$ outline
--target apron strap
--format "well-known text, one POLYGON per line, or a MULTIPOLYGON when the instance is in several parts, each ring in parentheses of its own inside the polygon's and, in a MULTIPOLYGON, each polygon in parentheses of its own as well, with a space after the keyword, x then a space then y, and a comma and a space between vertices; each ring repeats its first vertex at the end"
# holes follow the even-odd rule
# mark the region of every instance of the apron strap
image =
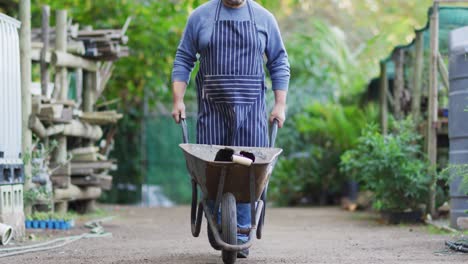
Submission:
MULTIPOLYGON (((250 0, 245 0, 247 3, 248 8, 249 12, 250 19, 253 23, 254 25, 256 24, 254 15, 252 7, 251 8, 250 0)), ((218 22, 220 17, 221 10, 222 4, 222 0, 219 0, 216 10, 215 17, 215 22, 218 22)))
POLYGON ((250 0, 245 0, 247 1, 247 5, 249 10, 250 20, 254 23, 252 24, 256 25, 255 17, 254 16, 253 9, 250 3, 250 0))
POLYGON ((219 0, 216 10, 215 21, 216 22, 220 21, 219 20, 221 10, 222 0, 219 0))

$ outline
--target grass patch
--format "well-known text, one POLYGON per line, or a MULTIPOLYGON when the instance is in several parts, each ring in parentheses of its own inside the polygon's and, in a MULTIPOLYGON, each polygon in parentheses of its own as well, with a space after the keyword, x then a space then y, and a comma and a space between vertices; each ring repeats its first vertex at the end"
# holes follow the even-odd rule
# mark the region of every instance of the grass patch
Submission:
POLYGON ((111 216, 111 215, 110 211, 105 209, 99 208, 98 208, 93 212, 81 215, 74 212, 69 212, 72 214, 73 214, 75 219, 79 221, 86 221, 103 218, 111 216))
POLYGON ((435 227, 431 225, 428 225, 426 229, 429 234, 436 235, 444 235, 453 234, 453 233, 446 230, 440 229, 435 227))
POLYGON ((380 215, 374 213, 364 212, 352 212, 350 215, 351 219, 353 220, 366 221, 370 221, 374 222, 379 220, 380 219, 380 215))

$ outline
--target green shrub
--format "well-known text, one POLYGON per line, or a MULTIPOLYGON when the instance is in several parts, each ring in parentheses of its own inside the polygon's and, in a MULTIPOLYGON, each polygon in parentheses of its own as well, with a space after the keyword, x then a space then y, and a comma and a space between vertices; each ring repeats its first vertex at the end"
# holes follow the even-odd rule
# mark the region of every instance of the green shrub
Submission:
POLYGON ((44 221, 49 219, 49 214, 46 212, 35 212, 32 217, 34 219, 32 220, 44 221))
POLYGON ((415 131, 412 120, 407 120, 399 122, 395 122, 391 132, 387 135, 382 135, 376 125, 369 125, 363 132, 362 136, 359 138, 355 148, 346 152, 342 157, 341 166, 342 171, 354 177, 357 181, 361 183, 363 188, 374 192, 374 206, 377 210, 384 211, 402 211, 408 209, 417 209, 421 204, 425 203, 428 197, 428 193, 430 181, 429 166, 422 153, 419 144, 421 137, 413 131, 415 131))
POLYGON ((460 180, 461 177, 459 188, 460 188, 459 191, 463 192, 467 194, 468 194, 468 164, 451 164, 439 174, 439 178, 446 181, 448 185, 451 181, 453 181, 460 180))
POLYGON ((373 107, 369 107, 364 110, 354 106, 344 106, 332 103, 326 104, 314 104, 308 107, 294 118, 287 134, 280 130, 278 145, 286 151, 279 161, 272 178, 270 188, 270 196, 278 205, 294 205, 300 202, 326 204, 338 197, 349 178, 339 171, 340 158, 343 153, 355 145, 362 129, 367 123, 376 119, 377 113, 373 107))

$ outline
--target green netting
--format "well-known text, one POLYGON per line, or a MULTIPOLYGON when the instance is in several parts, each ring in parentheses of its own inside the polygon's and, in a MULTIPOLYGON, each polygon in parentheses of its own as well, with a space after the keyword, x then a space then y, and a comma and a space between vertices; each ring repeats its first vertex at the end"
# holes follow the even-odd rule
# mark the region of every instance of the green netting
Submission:
MULTIPOLYGON (((161 186, 163 192, 168 198, 177 203, 186 203, 190 201, 191 197, 191 186, 184 158, 182 152, 178 146, 182 140, 181 128, 173 122, 172 117, 168 116, 159 115, 155 117, 146 118, 146 149, 147 169, 146 174, 147 180, 147 184, 161 186)), ((190 142, 195 142, 195 133, 196 119, 193 117, 188 117, 187 120, 190 142)))
POLYGON ((71 99, 75 101, 77 100, 77 96, 76 77, 76 73, 74 72, 72 72, 68 74, 69 83, 68 98, 69 99, 71 99))
MULTIPOLYGON (((442 7, 439 7, 439 50, 442 55, 448 55, 449 35, 452 30, 462 27, 468 26, 468 8, 464 7, 451 7, 446 6, 442 7)), ((402 49, 408 52, 413 51, 415 46, 415 40, 409 44, 396 46, 388 57, 382 60, 387 63, 387 75, 389 79, 393 79, 395 71, 394 63, 392 59, 394 53, 398 50, 402 49)), ((430 53, 430 18, 433 11, 431 7, 428 11, 428 19, 425 27, 424 27, 415 31, 418 32, 423 32, 424 44, 425 53, 430 53)), ((405 71, 405 75, 409 75, 409 73, 405 71)))

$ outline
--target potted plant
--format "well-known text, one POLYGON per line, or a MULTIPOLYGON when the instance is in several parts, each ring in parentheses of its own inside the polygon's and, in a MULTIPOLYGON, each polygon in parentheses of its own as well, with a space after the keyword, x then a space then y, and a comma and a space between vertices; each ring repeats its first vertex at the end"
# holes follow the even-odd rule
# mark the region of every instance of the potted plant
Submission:
POLYGON ((47 228, 47 225, 48 213, 44 212, 37 212, 36 215, 37 219, 39 223, 39 228, 43 229, 47 228))
POLYGON ((37 213, 33 213, 35 214, 32 214, 32 228, 37 229, 39 228, 39 222, 38 218, 37 213))
POLYGON ((419 145, 420 137, 415 131, 412 120, 406 120, 398 122, 394 122, 392 130, 388 135, 382 135, 376 125, 369 125, 358 140, 356 147, 348 151, 342 156, 341 167, 342 171, 352 176, 360 183, 362 187, 374 193, 373 206, 391 223, 421 221, 424 214, 422 208, 427 199, 430 181, 429 167, 419 145))
POLYGON ((56 217, 57 217, 56 224, 56 229, 64 230, 66 229, 66 225, 65 220, 64 221, 65 215, 63 214, 57 214, 56 217))
POLYGON ((50 212, 49 214, 48 212, 47 227, 49 229, 54 229, 54 223, 53 219, 54 213, 50 212))
POLYGON ((51 216, 52 221, 53 229, 60 229, 59 214, 55 213, 52 213, 51 216))
POLYGON ((33 220, 32 215, 27 215, 26 218, 25 223, 25 227, 26 229, 30 229, 32 228, 32 224, 33 220))
POLYGON ((71 223, 70 221, 72 220, 72 216, 69 214, 65 214, 63 218, 65 225, 64 223, 65 229, 66 230, 67 230, 71 228, 71 223))

